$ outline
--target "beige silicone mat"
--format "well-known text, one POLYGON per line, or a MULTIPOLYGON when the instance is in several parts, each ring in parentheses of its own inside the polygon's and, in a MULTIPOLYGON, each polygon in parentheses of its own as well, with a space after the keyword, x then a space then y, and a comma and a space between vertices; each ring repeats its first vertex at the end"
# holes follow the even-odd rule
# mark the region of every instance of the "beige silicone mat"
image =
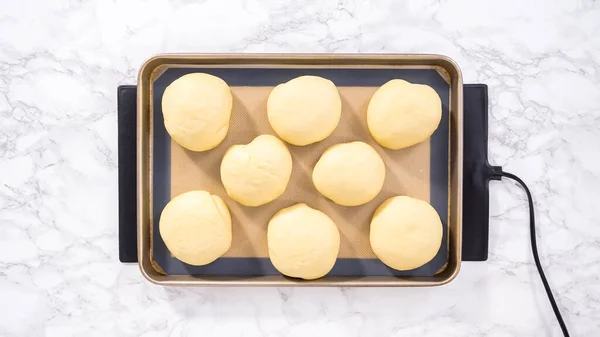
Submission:
POLYGON ((372 95, 379 87, 338 87, 342 100, 342 117, 336 130, 322 142, 302 147, 287 145, 293 157, 293 167, 290 182, 284 194, 273 202, 257 207, 246 207, 229 198, 221 183, 219 170, 222 157, 229 147, 235 144, 247 144, 260 134, 275 134, 268 122, 266 111, 266 101, 272 87, 259 86, 231 87, 234 101, 230 127, 226 139, 215 149, 204 152, 188 151, 171 140, 171 198, 190 190, 206 190, 223 198, 228 206, 233 220, 233 245, 224 257, 268 257, 267 242, 267 222, 279 210, 299 202, 303 202, 328 214, 338 226, 341 236, 340 258, 376 258, 369 245, 369 223, 374 210, 387 198, 397 195, 407 195, 428 201, 430 197, 430 141, 402 150, 387 150, 378 145, 370 135, 366 125, 366 109, 372 95), (385 162, 386 176, 383 190, 375 199, 364 205, 353 207, 339 206, 319 194, 312 183, 311 176, 314 165, 325 150, 332 145, 356 140, 363 141, 373 146, 385 162))

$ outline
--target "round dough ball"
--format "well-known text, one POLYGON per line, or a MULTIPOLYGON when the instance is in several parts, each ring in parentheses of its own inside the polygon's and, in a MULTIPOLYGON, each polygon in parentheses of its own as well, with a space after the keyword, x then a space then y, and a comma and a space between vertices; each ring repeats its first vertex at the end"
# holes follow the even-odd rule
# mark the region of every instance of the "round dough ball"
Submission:
POLYGON ((353 142, 338 144, 331 147, 324 152, 313 170, 312 179, 317 190, 323 195, 341 206, 357 206, 371 201, 381 191, 385 178, 385 165, 378 153, 369 145, 363 142, 357 141, 353 142))
POLYGON ((443 231, 441 220, 435 209, 427 202, 406 196, 397 196, 388 199, 378 207, 373 216, 370 227, 370 244, 377 257, 386 265, 397 270, 411 270, 419 267, 432 260, 440 249, 443 231))
POLYGON ((204 73, 190 73, 174 81, 166 88, 162 98, 162 106, 165 128, 175 142, 191 151, 206 151, 214 148, 224 140, 228 131, 233 99, 228 85, 220 78, 204 73))
POLYGON ((334 83, 327 79, 315 76, 301 76, 279 85, 272 90, 267 101, 267 114, 271 126, 278 136, 290 144, 302 146, 321 141, 331 134, 339 123, 342 105, 339 93, 334 83))
POLYGON ((377 90, 370 101, 367 113, 367 123, 371 134, 381 146, 394 150, 411 146, 424 141, 430 137, 437 128, 441 120, 442 110, 440 96, 428 85, 415 84, 402 80, 396 79, 386 83, 377 90))
POLYGON ((231 217, 228 208, 221 198, 204 191, 190 191, 177 196, 166 205, 161 214, 159 224, 159 232, 165 244, 174 257, 188 264, 199 266, 209 264, 227 252, 231 245, 232 239, 231 217))
POLYGON ((268 225, 268 246, 270 260, 278 271, 287 276, 310 280, 322 277, 332 269, 336 261, 340 245, 340 235, 336 225, 329 216, 318 210, 311 208, 305 204, 301 203, 281 210, 272 217, 268 225))
POLYGON ((260 135, 247 145, 235 145, 230 148, 223 157, 220 169, 222 183, 231 198, 246 206, 257 206, 265 204, 277 198, 283 194, 290 179, 292 168, 292 158, 285 144, 272 135, 260 135))

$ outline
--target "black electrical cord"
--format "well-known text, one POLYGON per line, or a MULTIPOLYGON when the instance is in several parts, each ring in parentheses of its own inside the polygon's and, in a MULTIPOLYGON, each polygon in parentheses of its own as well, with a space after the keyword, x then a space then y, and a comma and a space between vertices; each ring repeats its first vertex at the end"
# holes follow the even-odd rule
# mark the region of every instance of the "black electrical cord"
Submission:
POLYGON ((557 320, 564 336, 569 337, 570 336, 564 321, 555 300, 541 265, 538 253, 536 239, 535 224, 534 209, 532 197, 530 191, 524 182, 514 174, 502 171, 499 167, 494 167, 494 178, 498 178, 505 177, 513 180, 520 184, 526 192, 528 200, 530 217, 530 234, 531 244, 534 261, 543 284, 547 295, 557 320))

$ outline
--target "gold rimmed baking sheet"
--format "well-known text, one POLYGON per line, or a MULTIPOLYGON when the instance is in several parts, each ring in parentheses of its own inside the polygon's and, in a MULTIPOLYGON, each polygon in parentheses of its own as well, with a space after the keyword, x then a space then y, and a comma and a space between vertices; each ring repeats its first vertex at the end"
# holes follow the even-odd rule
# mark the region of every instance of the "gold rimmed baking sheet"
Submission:
POLYGON ((337 224, 342 237, 339 258, 332 272, 314 284, 328 285, 332 282, 355 282, 373 280, 372 284, 399 285, 408 282, 414 285, 442 284, 451 278, 459 270, 455 252, 456 243, 452 230, 452 195, 457 192, 452 183, 456 176, 451 155, 453 126, 452 97, 457 94, 451 88, 457 74, 439 65, 396 67, 364 67, 340 66, 331 68, 324 66, 246 66, 192 65, 164 63, 154 69, 148 83, 149 142, 150 152, 148 179, 151 186, 151 206, 148 213, 151 265, 157 274, 150 278, 146 270, 145 275, 154 282, 168 284, 222 284, 247 284, 274 284, 283 285, 295 281, 281 276, 269 262, 266 238, 267 223, 272 215, 280 209, 301 201, 328 214, 337 224), (332 135, 322 142, 302 147, 287 145, 293 157, 292 177, 285 193, 275 201, 259 207, 242 206, 228 197, 220 181, 219 166, 225 151, 233 144, 246 144, 260 134, 275 134, 268 123, 266 115, 266 101, 272 87, 300 75, 316 75, 330 79, 337 85, 343 104, 341 121, 332 135), (230 85, 234 98, 230 128, 226 139, 215 149, 205 152, 193 152, 184 149, 170 139, 164 128, 160 103, 163 91, 172 81, 189 72, 206 72, 222 78, 230 85), (158 221, 162 208, 173 197, 184 192, 198 189, 206 190, 223 198, 229 207, 233 220, 233 243, 227 254, 210 265, 199 267, 186 265, 171 256, 158 234, 158 221), (423 267, 410 271, 399 272, 388 268, 376 258, 369 245, 369 223, 376 206, 393 195, 407 195, 425 200, 431 203, 441 216, 444 226, 443 244, 437 256, 423 267), (409 148, 395 151, 384 149, 373 140, 366 127, 366 109, 370 98, 379 86, 394 78, 402 78, 411 82, 428 84, 438 92, 443 101, 443 120, 430 140, 409 148), (312 168, 325 149, 334 144, 356 140, 364 141, 374 147, 386 163, 386 178, 382 192, 372 201, 362 206, 350 207, 339 206, 319 194, 311 182, 312 168))

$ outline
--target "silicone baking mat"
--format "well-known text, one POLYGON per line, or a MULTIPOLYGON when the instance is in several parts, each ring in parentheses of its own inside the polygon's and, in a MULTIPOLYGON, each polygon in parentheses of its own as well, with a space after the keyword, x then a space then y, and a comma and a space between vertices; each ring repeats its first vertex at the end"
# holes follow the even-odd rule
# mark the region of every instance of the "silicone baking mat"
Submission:
POLYGON ((279 210, 299 202, 303 202, 328 214, 336 223, 340 231, 341 243, 339 257, 329 276, 431 276, 443 269, 448 257, 448 195, 449 85, 435 69, 368 69, 250 68, 169 68, 158 76, 152 84, 153 142, 153 196, 152 259, 168 275, 189 274, 193 275, 252 276, 279 274, 269 261, 266 236, 268 220, 279 210), (246 144, 260 134, 275 134, 269 125, 266 113, 266 101, 273 86, 302 75, 321 76, 332 80, 338 88, 342 99, 342 117, 336 130, 325 141, 302 147, 287 145, 293 157, 292 177, 285 193, 275 201, 259 207, 242 206, 228 197, 220 181, 219 169, 222 157, 228 148, 235 144, 246 144), (230 127, 226 139, 215 149, 204 152, 188 151, 172 141, 164 127, 161 108, 162 93, 172 81, 190 72, 204 72, 220 77, 230 85, 234 99, 230 127), (223 198, 232 214, 233 237, 231 249, 221 258, 206 266, 190 266, 174 258, 167 249, 159 234, 158 228, 160 213, 171 198, 187 191, 199 189, 206 190, 223 198), (443 227, 442 245, 437 255, 430 262, 419 268, 408 271, 397 271, 389 268, 376 258, 369 245, 369 225, 373 212, 385 199, 397 195, 406 195, 430 202, 442 219, 443 227), (396 78, 431 86, 439 95, 442 101, 442 120, 439 127, 428 141, 406 149, 390 150, 381 147, 371 137, 366 126, 366 109, 372 95, 383 83, 396 78), (354 207, 339 206, 319 194, 311 181, 312 168, 323 152, 331 145, 356 140, 364 141, 374 147, 386 164, 386 179, 381 193, 369 203, 354 207))

